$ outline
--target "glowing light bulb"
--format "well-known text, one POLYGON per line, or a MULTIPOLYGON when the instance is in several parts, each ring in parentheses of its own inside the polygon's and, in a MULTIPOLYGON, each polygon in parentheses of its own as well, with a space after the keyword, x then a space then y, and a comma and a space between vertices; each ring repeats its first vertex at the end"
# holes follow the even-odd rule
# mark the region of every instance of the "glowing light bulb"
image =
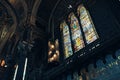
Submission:
POLYGON ((72 5, 70 5, 69 4, 68 9, 71 9, 72 7, 72 5))
POLYGON ((58 55, 54 54, 53 57, 56 58, 57 56, 58 55))
POLYGON ((49 51, 49 55, 51 55, 52 51, 49 51))
POLYGON ((51 48, 54 49, 54 45, 51 45, 51 48))
POLYGON ((58 49, 57 51, 56 49, 56 53, 59 53, 58 49))
POLYGON ((55 59, 52 57, 51 60, 52 61, 55 59))
POLYGON ((3 66, 6 67, 7 67, 7 65, 3 66))
POLYGON ((1 66, 3 67, 5 64, 5 60, 2 60, 1 66))
POLYGON ((59 57, 59 52, 60 51, 56 50, 56 53, 59 57))

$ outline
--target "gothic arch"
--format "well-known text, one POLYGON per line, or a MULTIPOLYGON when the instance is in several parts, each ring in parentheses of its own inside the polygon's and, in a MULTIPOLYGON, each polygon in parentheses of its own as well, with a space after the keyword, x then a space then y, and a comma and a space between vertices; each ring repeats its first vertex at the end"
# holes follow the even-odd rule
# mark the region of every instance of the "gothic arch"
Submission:
POLYGON ((33 7, 31 15, 30 23, 34 25, 36 20, 36 16, 38 11, 39 6, 41 2, 41 0, 36 0, 33 7))
POLYGON ((0 54, 4 46, 7 41, 14 33, 16 29, 18 22, 18 20, 14 9, 9 2, 4 0, 0 0, 0 4, 4 5, 4 6, 7 10, 11 16, 13 20, 13 23, 9 29, 5 36, 1 41, 0 46, 0 54))

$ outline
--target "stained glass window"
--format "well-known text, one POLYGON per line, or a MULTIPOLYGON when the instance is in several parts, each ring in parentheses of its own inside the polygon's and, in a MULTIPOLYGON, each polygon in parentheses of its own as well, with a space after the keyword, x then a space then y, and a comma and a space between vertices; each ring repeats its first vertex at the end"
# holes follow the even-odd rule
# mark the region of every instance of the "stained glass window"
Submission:
POLYGON ((81 5, 78 7, 78 11, 77 9, 79 16, 80 20, 83 30, 83 31, 85 35, 85 37, 87 44, 89 44, 96 40, 97 38, 98 40, 98 35, 95 28, 90 15, 89 13, 83 5, 81 5))
POLYGON ((62 30, 63 41, 64 45, 64 52, 65 58, 67 58, 73 54, 71 42, 70 35, 69 28, 65 21, 63 23, 62 22, 60 26, 62 30))
POLYGON ((83 48, 85 46, 84 43, 82 35, 80 28, 80 26, 78 20, 74 14, 75 13, 71 13, 69 16, 70 22, 70 26, 72 35, 72 39, 74 48, 75 53, 76 52, 83 48))

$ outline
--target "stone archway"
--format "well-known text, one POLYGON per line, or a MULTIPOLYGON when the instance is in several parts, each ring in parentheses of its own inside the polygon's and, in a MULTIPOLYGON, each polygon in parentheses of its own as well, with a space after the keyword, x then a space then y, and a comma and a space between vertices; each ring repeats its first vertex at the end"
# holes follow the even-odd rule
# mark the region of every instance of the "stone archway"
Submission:
POLYGON ((33 24, 35 24, 36 18, 36 17, 38 10, 40 4, 42 0, 36 0, 35 2, 32 10, 30 22, 33 24))
POLYGON ((4 0, 0 0, 0 4, 2 4, 7 10, 12 18, 13 22, 13 23, 10 27, 5 36, 1 41, 0 46, 0 53, 1 53, 4 46, 7 41, 14 33, 16 29, 18 22, 18 18, 17 20, 16 14, 14 9, 9 2, 8 2, 4 0))

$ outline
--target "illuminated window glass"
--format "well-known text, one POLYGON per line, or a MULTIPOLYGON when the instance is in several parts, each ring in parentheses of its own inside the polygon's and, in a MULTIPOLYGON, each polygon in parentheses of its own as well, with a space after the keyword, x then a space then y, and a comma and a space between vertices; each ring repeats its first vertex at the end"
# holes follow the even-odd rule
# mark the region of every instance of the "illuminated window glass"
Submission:
POLYGON ((80 20, 83 30, 83 31, 85 35, 85 37, 87 44, 89 44, 96 40, 97 38, 98 40, 98 35, 94 26, 93 22, 92 21, 89 13, 83 5, 81 5, 78 7, 78 11, 77 9, 79 16, 80 20))
POLYGON ((64 48, 64 52, 65 58, 67 58, 73 54, 71 43, 70 37, 69 28, 65 21, 63 23, 62 22, 60 26, 62 30, 62 32, 63 36, 62 34, 63 38, 64 48))
POLYGON ((72 39, 74 48, 75 53, 76 52, 83 48, 85 46, 84 43, 82 35, 80 28, 80 26, 78 22, 78 20, 74 14, 75 13, 71 13, 69 16, 70 22, 70 26, 72 35, 72 39))
POLYGON ((55 53, 54 58, 56 54, 57 55, 55 59, 57 60, 55 61, 59 61, 59 54, 60 56, 59 47, 59 40, 57 38, 55 41, 55 46, 56 50, 55 53))

